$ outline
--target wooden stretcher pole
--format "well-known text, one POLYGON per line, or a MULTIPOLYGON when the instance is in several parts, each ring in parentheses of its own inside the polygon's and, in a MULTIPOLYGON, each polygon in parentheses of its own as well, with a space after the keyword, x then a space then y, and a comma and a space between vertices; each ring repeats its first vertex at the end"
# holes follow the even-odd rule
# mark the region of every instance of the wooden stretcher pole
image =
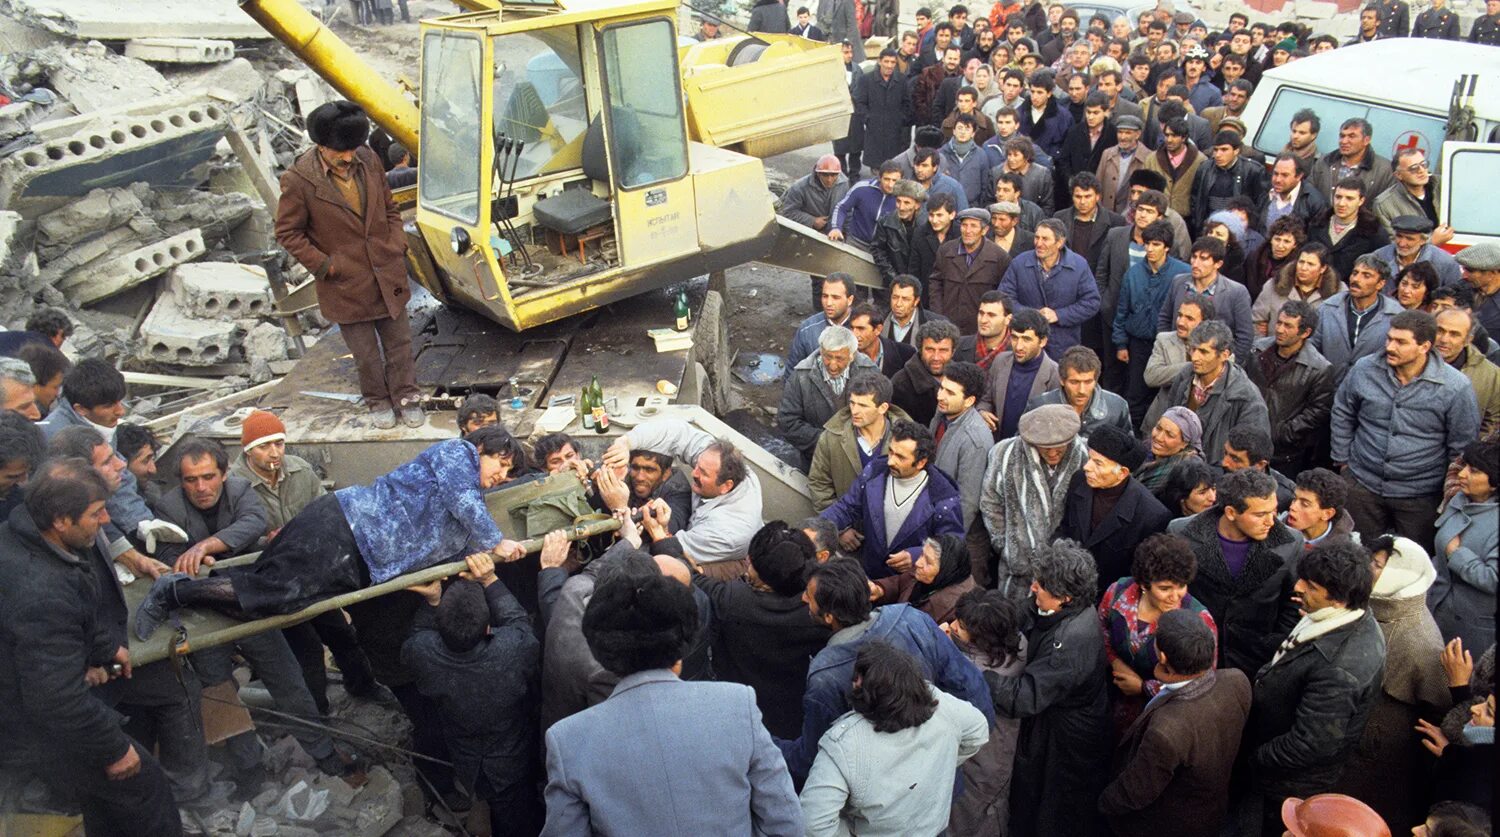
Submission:
MULTIPOLYGON (((437 565, 378 584, 323 600, 294 613, 280 615, 238 624, 212 633, 210 647, 224 644, 271 630, 290 627, 318 615, 422 584, 451 577, 467 569, 466 560, 437 565)), ((619 520, 609 519, 584 522, 565 530, 570 542, 616 531, 619 527, 619 520)), ((519 542, 527 555, 542 549, 542 538, 529 538, 519 542)), ((176 647, 175 654, 185 654, 199 649, 190 637, 176 647)), ((247 560, 231 559, 215 564, 220 568, 253 562, 254 556, 242 556, 247 560)), ((155 660, 145 659, 135 663, 141 665, 155 660)))

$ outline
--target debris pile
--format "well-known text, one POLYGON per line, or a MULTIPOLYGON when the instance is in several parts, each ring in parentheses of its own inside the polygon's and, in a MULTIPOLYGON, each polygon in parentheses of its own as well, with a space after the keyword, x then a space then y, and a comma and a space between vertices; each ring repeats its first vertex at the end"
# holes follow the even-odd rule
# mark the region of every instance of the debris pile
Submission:
MULTIPOLYGON (((0 258, 0 326, 16 328, 38 303, 66 308, 79 327, 65 351, 110 358, 127 371, 213 379, 215 395, 283 375, 297 351, 275 306, 283 270, 288 292, 311 278, 276 247, 272 234, 277 175, 306 147, 303 117, 336 94, 227 0, 165 0, 142 7, 99 0, 0 0, 0 40, 11 49, 0 56, 0 258)), ((313 340, 322 321, 311 311, 300 315, 301 330, 313 340)), ((147 398, 148 406, 176 402, 147 398)))

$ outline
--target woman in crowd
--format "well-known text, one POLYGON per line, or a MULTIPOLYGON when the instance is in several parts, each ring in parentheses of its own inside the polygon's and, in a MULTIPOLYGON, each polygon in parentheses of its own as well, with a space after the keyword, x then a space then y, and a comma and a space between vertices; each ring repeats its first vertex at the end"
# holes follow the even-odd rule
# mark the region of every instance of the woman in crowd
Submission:
POLYGON ((940 625, 954 619, 956 604, 963 595, 976 586, 971 574, 971 563, 964 537, 960 535, 944 535, 937 538, 929 538, 924 542, 923 549, 911 571, 872 582, 882 590, 876 604, 907 603, 924 611, 940 625))
POLYGON ((1500 516, 1494 490, 1500 483, 1500 441, 1472 442, 1462 455, 1463 467, 1459 473, 1460 488, 1438 519, 1434 558, 1438 575, 1428 595, 1428 602, 1444 638, 1462 637, 1465 648, 1487 648, 1495 639, 1494 622, 1497 582, 1497 552, 1500 548, 1500 516))
POLYGON ((1263 287, 1252 308, 1252 321, 1258 335, 1265 336, 1270 333, 1271 322, 1287 300, 1302 300, 1314 306, 1344 289, 1343 284, 1334 269, 1329 265, 1327 247, 1318 243, 1309 243, 1302 247, 1295 260, 1281 268, 1274 281, 1263 287))
MULTIPOLYGON (((950 823, 950 833, 970 837, 1000 837, 1006 833, 1009 814, 1009 795, 1019 724, 1015 719, 998 717, 988 742, 961 769, 964 791, 954 803, 950 823)), ((1021 631, 1025 616, 1020 601, 994 590, 973 589, 958 600, 955 619, 943 626, 958 648, 983 671, 991 671, 1002 677, 1016 676, 1023 670, 1025 641, 1021 631)))
POLYGON ((1405 310, 1419 310, 1432 313, 1432 295, 1439 285, 1439 277, 1435 269, 1430 263, 1419 261, 1405 267, 1395 276, 1395 297, 1405 310))
POLYGON ((1201 460, 1194 459, 1183 463, 1172 470, 1158 497, 1171 512, 1186 516, 1195 515, 1213 507, 1216 501, 1216 490, 1215 485, 1218 475, 1214 468, 1201 460))
POLYGON ((1021 720, 1010 798, 1010 834, 1016 837, 1094 834, 1097 798, 1105 782, 1109 749, 1105 649, 1092 601, 1097 591, 1097 570, 1092 555, 1076 541, 1061 539, 1033 553, 1032 605, 1035 609, 1027 636, 1028 659, 1021 673, 1010 677, 985 671, 998 715, 1021 720))
MULTIPOLYGON (((1202 454, 1201 447, 1202 429, 1201 422, 1196 413, 1182 406, 1175 406, 1166 410, 1150 432, 1150 447, 1151 457, 1134 476, 1161 499, 1161 491, 1174 467, 1188 461, 1201 461, 1202 454)), ((1176 507, 1168 504, 1168 508, 1175 513, 1176 507)))
POLYGON ((1265 287, 1277 279, 1282 268, 1295 263, 1301 248, 1306 242, 1305 226, 1300 216, 1288 214, 1277 219, 1271 226, 1265 243, 1250 258, 1246 271, 1246 287, 1253 299, 1258 299, 1265 287))
POLYGON ((801 795, 807 836, 855 833, 861 835, 940 835, 947 829, 957 767, 976 754, 988 738, 988 722, 979 709, 928 684, 916 659, 886 642, 872 639, 861 646, 856 656, 850 694, 851 711, 839 718, 820 740, 818 752, 801 795))
POLYGON ((1190 545, 1178 535, 1158 534, 1144 539, 1135 550, 1131 576, 1119 579, 1108 588, 1099 605, 1099 617, 1103 629, 1112 682, 1112 717, 1117 738, 1134 721, 1147 701, 1161 689, 1161 683, 1153 678, 1158 661, 1154 639, 1158 619, 1164 613, 1178 609, 1197 614, 1216 634, 1216 624, 1206 608, 1188 593, 1188 586, 1196 576, 1196 559, 1190 545))
POLYGON ((1245 284, 1247 255, 1244 250, 1245 226, 1239 215, 1227 210, 1221 210, 1210 215, 1203 225, 1203 235, 1219 238, 1225 245, 1225 257, 1220 272, 1225 276, 1241 284, 1245 284))

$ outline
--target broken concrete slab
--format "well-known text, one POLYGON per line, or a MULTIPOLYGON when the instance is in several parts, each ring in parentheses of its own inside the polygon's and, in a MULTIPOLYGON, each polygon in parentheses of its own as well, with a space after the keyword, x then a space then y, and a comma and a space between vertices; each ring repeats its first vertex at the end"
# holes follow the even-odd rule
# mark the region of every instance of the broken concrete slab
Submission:
POLYGON ((179 307, 195 318, 229 320, 260 317, 272 311, 272 298, 265 270, 259 266, 229 262, 197 262, 181 265, 172 271, 168 284, 169 291, 176 296, 179 307))
POLYGON ((234 58, 220 64, 205 66, 185 66, 164 68, 164 75, 182 91, 202 91, 221 96, 232 102, 247 101, 256 97, 265 86, 265 80, 246 58, 234 58))
POLYGON ((283 327, 274 323, 260 323, 249 330, 244 342, 245 356, 253 361, 260 360, 268 364, 289 358, 290 341, 283 327))
POLYGON ((174 296, 168 294, 161 297, 141 325, 138 355, 143 360, 187 366, 206 366, 239 359, 243 330, 237 322, 194 319, 179 307, 174 296))
POLYGON ((141 180, 155 187, 195 186, 199 177, 194 171, 211 158, 227 124, 228 112, 221 105, 199 101, 161 109, 148 115, 128 111, 110 116, 68 121, 71 132, 60 131, 43 122, 32 130, 44 141, 20 150, 0 162, 0 204, 24 211, 21 201, 28 198, 81 197, 96 188, 121 187, 141 180))
POLYGON ((270 34, 239 10, 234 0, 154 0, 149 3, 126 3, 119 0, 0 0, 0 13, 66 37, 80 39, 97 38, 114 40, 150 37, 200 37, 230 39, 269 39, 270 34))
POLYGON ((196 38, 139 38, 127 42, 125 46, 125 56, 153 63, 180 64, 209 64, 225 62, 235 58, 235 49, 233 41, 196 38))
POLYGON ((39 73, 45 75, 49 87, 70 102, 81 114, 127 101, 138 101, 155 98, 173 92, 173 88, 161 73, 143 61, 114 53, 96 40, 85 44, 49 47, 36 51, 21 62, 21 76, 31 78, 39 73))
POLYGON ((115 189, 95 189, 83 198, 37 218, 38 247, 44 260, 50 261, 72 245, 104 231, 118 227, 144 212, 146 204, 150 199, 150 186, 143 182, 125 188, 115 189))
POLYGON ((58 288, 77 304, 85 305, 101 300, 135 286, 176 266, 202 256, 205 250, 200 230, 194 229, 109 259, 96 267, 92 262, 88 268, 71 274, 58 282, 58 288))
POLYGON ((41 286, 38 261, 28 239, 31 235, 29 225, 20 214, 13 211, 0 210, 0 317, 8 319, 30 312, 33 293, 41 286))
POLYGON ((199 190, 162 190, 154 193, 152 203, 147 210, 150 216, 165 233, 176 234, 196 227, 202 229, 204 241, 210 248, 231 236, 236 228, 251 217, 254 212, 265 207, 259 202, 244 193, 217 193, 199 190))

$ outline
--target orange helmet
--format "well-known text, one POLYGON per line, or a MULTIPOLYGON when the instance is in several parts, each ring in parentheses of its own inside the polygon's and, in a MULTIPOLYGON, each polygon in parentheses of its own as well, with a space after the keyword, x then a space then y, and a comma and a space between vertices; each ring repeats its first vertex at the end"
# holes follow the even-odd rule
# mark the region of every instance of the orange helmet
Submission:
POLYGON ((1283 802, 1281 813, 1283 823, 1293 837, 1391 837, 1390 829, 1380 816, 1366 804, 1352 797, 1341 794, 1318 794, 1302 800, 1291 796, 1283 802))
POLYGON ((842 167, 838 157, 832 154, 825 154, 817 160, 814 171, 817 173, 842 173, 842 167))

